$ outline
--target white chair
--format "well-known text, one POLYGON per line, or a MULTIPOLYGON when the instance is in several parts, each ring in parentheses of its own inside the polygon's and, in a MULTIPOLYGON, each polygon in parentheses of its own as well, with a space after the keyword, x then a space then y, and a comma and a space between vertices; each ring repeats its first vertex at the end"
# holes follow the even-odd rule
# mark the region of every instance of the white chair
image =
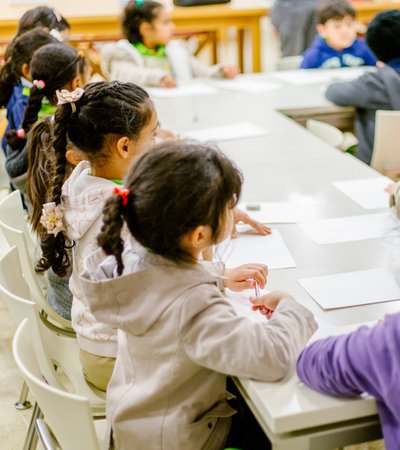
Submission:
POLYGON ((400 128, 400 111, 388 111, 378 110, 376 113, 376 118, 374 144, 371 165, 374 169, 382 173, 389 175, 392 173, 395 174, 400 172, 400 148, 396 138, 400 128))
POLYGON ((306 128, 314 135, 333 147, 340 149, 343 143, 344 139, 344 134, 340 130, 333 126, 329 124, 319 121, 313 119, 309 119, 306 123, 306 128))
POLYGON ((29 230, 27 225, 19 191, 15 191, 10 194, 0 201, 0 228, 4 235, 10 246, 16 246, 20 255, 23 275, 29 287, 31 294, 31 298, 37 303, 39 307, 48 317, 52 321, 60 328, 64 328, 68 332, 72 331, 71 322, 61 316, 51 308, 46 299, 45 294, 46 278, 42 275, 37 275, 34 270, 34 261, 36 261, 36 250, 32 235, 29 230))
POLYGON ((41 442, 46 450, 54 450, 58 449, 69 450, 83 449, 88 450, 100 450, 104 441, 106 425, 106 420, 99 420, 94 422, 91 413, 90 404, 87 398, 69 393, 64 390, 54 387, 47 383, 39 364, 33 346, 32 337, 30 333, 29 320, 25 319, 18 328, 13 341, 13 355, 16 363, 34 396, 44 416, 44 420, 39 417, 36 421, 36 426, 41 442))
POLYGON ((283 71, 299 69, 304 56, 300 55, 295 55, 297 56, 293 56, 283 57, 278 60, 276 68, 277 71, 283 71))

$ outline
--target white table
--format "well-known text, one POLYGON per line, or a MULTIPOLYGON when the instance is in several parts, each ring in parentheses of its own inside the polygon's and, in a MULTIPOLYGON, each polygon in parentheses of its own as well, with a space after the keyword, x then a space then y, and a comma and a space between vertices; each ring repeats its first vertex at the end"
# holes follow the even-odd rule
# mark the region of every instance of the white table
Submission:
MULTIPOLYGON (((156 106, 163 126, 178 131, 222 125, 247 120, 271 130, 269 135, 243 140, 224 142, 220 146, 238 165, 243 172, 245 180, 242 199, 246 201, 277 201, 310 200, 315 204, 314 213, 316 218, 327 218, 368 213, 335 188, 330 182, 335 181, 379 176, 375 171, 352 157, 329 147, 293 121, 273 110, 271 106, 277 107, 279 102, 267 104, 272 96, 270 92, 258 96, 222 90, 211 96, 162 100, 156 100, 156 106)), ((278 383, 266 383, 243 379, 237 380, 239 387, 272 443, 274 450, 300 450, 304 449, 323 450, 366 441, 380 437, 380 429, 374 400, 370 398, 360 398, 348 400, 337 399, 321 395, 300 384, 295 374, 278 383)), ((297 283, 298 278, 348 271, 374 268, 385 264, 386 244, 380 240, 359 241, 333 245, 317 246, 296 224, 277 225, 297 264, 297 268, 271 271, 269 279, 269 288, 290 291, 299 302, 308 307, 324 325, 320 333, 332 327, 345 326, 344 332, 358 324, 377 320, 387 313, 397 312, 400 307, 400 302, 393 302, 327 311, 323 311, 297 283)))

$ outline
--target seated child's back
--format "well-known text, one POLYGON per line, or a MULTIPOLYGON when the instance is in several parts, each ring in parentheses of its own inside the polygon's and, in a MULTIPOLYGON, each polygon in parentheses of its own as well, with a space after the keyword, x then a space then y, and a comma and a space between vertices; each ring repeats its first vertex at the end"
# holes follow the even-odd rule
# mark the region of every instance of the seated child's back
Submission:
POLYGON ((376 64, 376 58, 363 40, 357 37, 355 19, 355 10, 347 0, 328 0, 317 6, 317 30, 319 34, 315 39, 310 48, 305 52, 301 67, 306 69, 315 68, 323 68, 328 69, 344 67, 373 66, 376 64))

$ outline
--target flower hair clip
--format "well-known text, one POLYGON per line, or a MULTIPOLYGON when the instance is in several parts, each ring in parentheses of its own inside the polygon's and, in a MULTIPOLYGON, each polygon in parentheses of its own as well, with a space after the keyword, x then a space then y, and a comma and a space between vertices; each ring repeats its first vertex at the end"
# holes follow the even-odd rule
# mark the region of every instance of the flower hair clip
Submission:
POLYGON ((17 137, 21 139, 26 139, 26 134, 24 129, 22 128, 21 128, 17 130, 17 137))
POLYGON ((55 205, 57 204, 54 202, 44 204, 42 210, 42 214, 40 218, 40 222, 45 229, 46 229, 48 234, 52 234, 56 237, 58 233, 65 230, 65 228, 62 220, 63 218, 63 214, 62 210, 61 205, 55 205))
POLYGON ((116 187, 115 187, 112 192, 122 198, 122 203, 124 207, 127 206, 128 202, 128 197, 131 193, 132 192, 128 189, 123 189, 116 187))
POLYGON ((60 23, 62 20, 61 14, 60 13, 57 9, 53 9, 53 13, 58 23, 60 23))
POLYGON ((33 84, 38 90, 41 90, 45 88, 46 84, 43 80, 35 80, 34 79, 33 84))
POLYGON ((75 113, 76 111, 76 107, 75 102, 77 102, 82 96, 85 92, 84 89, 78 87, 73 91, 71 92, 65 89, 60 90, 62 91, 57 90, 56 93, 58 101, 57 105, 61 105, 69 103, 71 104, 72 112, 75 113))

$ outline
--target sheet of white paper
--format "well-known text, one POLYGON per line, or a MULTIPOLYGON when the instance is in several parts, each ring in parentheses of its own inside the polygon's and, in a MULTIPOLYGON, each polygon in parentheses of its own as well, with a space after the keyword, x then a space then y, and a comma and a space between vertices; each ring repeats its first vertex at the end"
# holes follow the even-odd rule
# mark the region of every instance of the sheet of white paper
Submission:
POLYGON ((227 267, 235 267, 247 263, 259 263, 266 264, 269 269, 276 269, 297 267, 279 231, 274 229, 271 235, 265 236, 255 234, 239 233, 237 238, 227 240, 217 246, 215 254, 219 258, 226 263, 227 267))
POLYGON ((328 244, 381 238, 385 236, 393 236, 399 234, 399 230, 392 229, 392 215, 389 211, 384 213, 370 214, 321 220, 313 222, 298 224, 317 244, 328 244))
POLYGON ((389 194, 384 190, 388 185, 393 183, 393 181, 386 177, 376 177, 364 179, 334 182, 333 185, 342 192, 363 208, 366 209, 388 208, 389 204, 389 194))
POLYGON ((254 219, 262 223, 288 223, 307 222, 312 220, 312 207, 311 203, 305 202, 300 203, 294 202, 256 202, 252 203, 240 203, 238 207, 250 215, 254 219), (254 210, 255 206, 259 206, 259 210, 254 210))
POLYGON ((263 136, 269 134, 269 131, 250 122, 243 122, 239 123, 222 126, 203 129, 189 131, 185 131, 179 134, 192 139, 202 141, 226 141, 249 138, 263 136))
POLYGON ((389 269, 383 268, 369 270, 343 273, 325 276, 300 279, 298 281, 305 291, 324 309, 334 309, 396 300, 400 300, 400 288, 393 274, 389 269))
POLYGON ((253 94, 261 93, 280 89, 281 85, 277 83, 273 83, 265 81, 254 80, 241 78, 236 78, 238 79, 216 81, 212 84, 215 86, 222 89, 234 90, 235 91, 253 94))
POLYGON ((195 96, 215 94, 217 90, 211 86, 203 84, 189 84, 187 85, 179 86, 176 88, 169 88, 171 89, 163 88, 148 88, 147 90, 151 97, 160 98, 174 98, 191 96, 195 96))
MULTIPOLYGON (((265 323, 267 320, 265 316, 260 313, 260 311, 252 311, 252 304, 248 299, 255 296, 254 290, 246 290, 239 292, 234 292, 226 288, 225 293, 228 300, 232 305, 235 310, 236 314, 241 317, 245 317, 249 319, 253 322, 258 322, 265 323)), ((264 289, 259 291, 262 296, 270 291, 264 289)))
POLYGON ((359 77, 367 70, 364 68, 352 68, 350 69, 347 68, 343 69, 334 69, 328 70, 324 69, 316 70, 302 69, 277 72, 271 75, 274 78, 295 85, 304 85, 324 83, 331 83, 337 81, 349 81, 359 77))

